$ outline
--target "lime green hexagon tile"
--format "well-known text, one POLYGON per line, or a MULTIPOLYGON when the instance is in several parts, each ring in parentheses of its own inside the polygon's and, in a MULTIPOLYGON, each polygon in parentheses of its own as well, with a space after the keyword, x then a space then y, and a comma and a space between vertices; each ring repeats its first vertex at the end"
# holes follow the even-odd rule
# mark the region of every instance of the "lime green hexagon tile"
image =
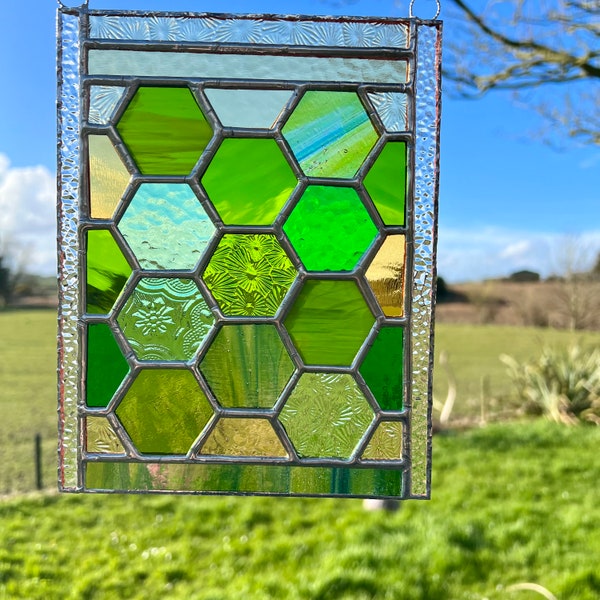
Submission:
POLYGON ((179 279, 146 277, 140 280, 117 317, 117 321, 138 359, 143 361, 154 360, 187 361, 193 358, 206 338, 215 320, 213 315, 195 282, 190 279, 179 279))
POLYGON ((404 287, 406 245, 405 236, 401 234, 387 235, 382 245, 373 258, 365 274, 367 280, 385 316, 390 317, 403 317, 405 300, 404 287))
POLYGON ((351 188, 326 186, 309 186, 299 200, 283 227, 285 232, 308 271, 351 271, 375 238, 378 230, 355 190, 351 188))
POLYGON ((201 182, 213 205, 226 225, 271 225, 290 196, 297 183, 296 177, 274 139, 228 138, 223 141, 202 178, 201 182))
POLYGON ((214 232, 215 227, 189 185, 185 184, 159 183, 143 183, 139 187, 120 220, 118 227, 137 258, 142 268, 152 270, 176 269, 185 270, 192 270, 200 259, 214 232))
POLYGON ((373 325, 375 320, 357 284, 352 280, 337 281, 308 279, 304 283, 284 322, 293 342, 305 364, 347 366, 351 364, 373 325))
POLYGON ((219 243, 202 276, 223 313, 228 316, 251 316, 270 317, 274 316, 297 275, 295 268, 274 235, 270 234, 225 234, 219 243))
POLYGON ((147 175, 188 175, 194 167, 213 135, 212 129, 203 114, 190 89, 186 87, 157 87, 141 86, 136 92, 119 121, 117 125, 117 129, 141 173, 147 175))
POLYGON ((109 313, 132 272, 132 268, 123 254, 110 231, 106 229, 99 229, 86 231, 87 244, 86 265, 86 312, 92 314, 105 314, 109 313))
POLYGON ((283 135, 289 144, 304 173, 309 177, 353 178, 378 139, 378 135, 373 126, 356 92, 307 91, 302 98, 282 130, 283 135))
POLYGON ((401 226, 405 224, 405 207, 407 176, 407 151, 405 142, 394 141, 386 143, 379 155, 364 179, 364 185, 386 226, 401 226))
POLYGON ((221 405, 228 408, 272 408, 294 371, 294 366, 275 326, 270 324, 226 324, 219 331, 200 363, 200 369, 216 398, 221 405))
POLYGON ((266 457, 279 458, 287 457, 287 452, 274 430, 272 425, 266 418, 230 418, 222 417, 207 437, 206 441, 203 445, 200 453, 204 455, 222 455, 246 457, 266 457))
POLYGON ((109 403, 129 371, 129 366, 121 350, 116 341, 112 331, 106 323, 97 323, 87 325, 87 356, 85 364, 86 382, 86 405, 92 407, 106 407, 109 403))
POLYGON ((382 327, 376 337, 359 369, 360 373, 382 409, 388 411, 403 410, 403 358, 404 354, 403 347, 404 332, 402 327, 382 327))
POLYGON ((351 375, 335 373, 303 373, 283 408, 279 418, 300 458, 327 458, 348 459, 374 419, 374 412, 351 375))
POLYGON ((212 407, 190 371, 178 369, 146 369, 139 373, 116 410, 116 414, 137 450, 143 454, 186 454, 213 415, 212 407))

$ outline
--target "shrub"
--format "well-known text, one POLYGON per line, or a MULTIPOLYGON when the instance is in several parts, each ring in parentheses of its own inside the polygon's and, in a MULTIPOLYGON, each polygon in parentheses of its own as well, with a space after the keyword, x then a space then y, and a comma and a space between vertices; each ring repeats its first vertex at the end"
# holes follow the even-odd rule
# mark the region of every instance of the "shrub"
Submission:
POLYGON ((523 401, 525 412, 543 414, 554 421, 567 424, 573 424, 583 421, 591 422, 600 425, 600 348, 584 349, 576 344, 567 349, 544 348, 539 359, 523 364, 508 355, 503 355, 499 358, 506 365, 509 378, 516 387, 519 398, 523 401))

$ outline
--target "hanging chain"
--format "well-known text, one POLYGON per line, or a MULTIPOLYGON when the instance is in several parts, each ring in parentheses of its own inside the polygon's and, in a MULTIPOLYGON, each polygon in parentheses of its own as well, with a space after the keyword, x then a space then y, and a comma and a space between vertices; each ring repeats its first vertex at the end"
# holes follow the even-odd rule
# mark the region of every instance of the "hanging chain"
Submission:
MULTIPOLYGON (((414 3, 415 5, 415 0, 411 0, 410 2, 409 9, 409 18, 417 18, 413 11, 414 3)), ((437 19, 440 13, 441 9, 441 4, 440 0, 436 0, 436 12, 432 19, 437 19)))

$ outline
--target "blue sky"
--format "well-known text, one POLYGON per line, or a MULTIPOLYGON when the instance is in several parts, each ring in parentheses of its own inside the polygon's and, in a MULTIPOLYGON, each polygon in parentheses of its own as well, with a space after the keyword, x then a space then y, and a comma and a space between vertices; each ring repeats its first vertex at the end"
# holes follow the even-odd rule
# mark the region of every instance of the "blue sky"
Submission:
MULTIPOLYGON (((530 268, 546 275, 561 269, 565 245, 582 244, 591 261, 600 247, 600 147, 572 147, 559 153, 534 138, 542 125, 535 112, 514 103, 509 95, 493 94, 481 100, 471 101, 444 97, 442 128, 439 252, 439 273, 452 282, 508 275, 517 269, 530 268)), ((0 73, 3 83, 0 104, 0 246, 5 245, 29 265, 31 271, 50 274, 55 270, 55 184, 56 140, 55 1, 39 0, 34 8, 19 2, 6 2, 0 22, 0 73)), ((253 12, 406 16, 409 1, 379 0, 244 0, 135 0, 91 0, 90 7, 160 10, 193 10, 246 13, 253 12)), ((415 1, 415 13, 427 17, 435 4, 430 0, 415 1)), ((445 21, 445 39, 452 37, 452 20, 445 21)))

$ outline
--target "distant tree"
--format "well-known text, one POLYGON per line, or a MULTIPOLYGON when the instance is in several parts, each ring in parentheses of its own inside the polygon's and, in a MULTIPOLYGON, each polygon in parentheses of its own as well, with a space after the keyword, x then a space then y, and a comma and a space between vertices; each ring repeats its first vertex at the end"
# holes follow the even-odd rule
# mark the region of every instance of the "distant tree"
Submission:
POLYGON ((4 265, 4 257, 0 255, 0 308, 4 307, 9 302, 12 292, 10 282, 10 269, 4 265))
POLYGON ((528 270, 522 270, 513 273, 507 278, 511 281, 518 282, 536 282, 540 281, 540 277, 539 273, 528 270))
POLYGON ((524 100, 538 110, 547 120, 553 132, 559 129, 572 138, 585 143, 600 144, 600 9, 599 0, 549 0, 545 2, 527 2, 523 0, 511 0, 485 3, 485 8, 479 12, 471 4, 471 0, 449 0, 458 10, 459 19, 446 56, 445 79, 454 93, 467 97, 475 97, 492 90, 510 90, 527 94, 524 100))

